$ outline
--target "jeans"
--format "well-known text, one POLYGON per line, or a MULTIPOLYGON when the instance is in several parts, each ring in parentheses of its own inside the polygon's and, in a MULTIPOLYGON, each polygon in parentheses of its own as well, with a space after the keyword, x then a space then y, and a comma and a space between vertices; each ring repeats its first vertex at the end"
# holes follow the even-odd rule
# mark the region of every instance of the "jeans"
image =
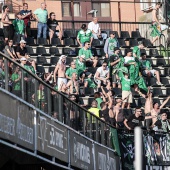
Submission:
POLYGON ((38 31, 37 38, 40 38, 41 36, 42 31, 43 33, 43 38, 47 38, 47 24, 45 23, 40 23, 39 21, 38 26, 38 31))
MULTIPOLYGON (((107 34, 105 33, 101 33, 101 37, 104 39, 108 38, 107 37, 107 34)), ((97 34, 93 34, 93 38, 96 39, 98 39, 97 34)))

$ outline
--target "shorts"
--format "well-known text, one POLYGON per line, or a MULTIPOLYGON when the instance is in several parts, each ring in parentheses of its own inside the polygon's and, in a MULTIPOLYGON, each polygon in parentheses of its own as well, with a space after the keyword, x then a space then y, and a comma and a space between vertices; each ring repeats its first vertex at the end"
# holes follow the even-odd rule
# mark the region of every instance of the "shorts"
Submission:
POLYGON ((112 74, 112 83, 119 84, 120 84, 120 79, 119 79, 117 74, 112 74))
POLYGON ((145 76, 147 76, 147 73, 150 72, 152 74, 150 75, 154 77, 156 70, 152 69, 154 70, 145 70, 141 73, 145 76))
POLYGON ((122 99, 124 103, 132 103, 132 95, 131 91, 122 91, 122 99), (125 99, 126 98, 128 99, 125 99), (126 100, 123 100, 124 99, 126 100))
POLYGON ((4 38, 8 38, 8 40, 13 40, 14 30, 13 31, 13 26, 11 25, 7 26, 3 26, 3 28, 4 38))
POLYGON ((67 79, 62 77, 58 77, 58 89, 60 89, 62 84, 65 84, 66 86, 67 82, 67 79))
POLYGON ((106 86, 108 82, 109 83, 111 81, 109 80, 108 79, 106 84, 102 83, 104 82, 95 78, 94 80, 97 85, 99 85, 106 86))

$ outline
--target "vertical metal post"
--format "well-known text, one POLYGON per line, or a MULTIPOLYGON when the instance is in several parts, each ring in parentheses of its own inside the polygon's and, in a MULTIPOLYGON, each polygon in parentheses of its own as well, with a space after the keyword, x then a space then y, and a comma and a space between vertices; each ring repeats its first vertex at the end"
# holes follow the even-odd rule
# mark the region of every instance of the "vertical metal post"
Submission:
POLYGON ((96 117, 96 141, 99 142, 99 134, 98 121, 99 121, 96 117))
POLYGON ((134 131, 135 137, 134 135, 135 139, 135 170, 143 170, 143 166, 142 168, 143 162, 143 145, 142 141, 143 141, 142 139, 143 133, 141 128, 140 127, 136 127, 134 131))
POLYGON ((71 0, 71 9, 72 23, 72 27, 73 33, 75 33, 75 29, 74 20, 74 2, 75 1, 71 0))
POLYGON ((4 66, 5 80, 5 90, 9 91, 8 90, 8 79, 9 81, 8 77, 9 73, 8 70, 8 62, 6 58, 4 60, 4 66))
POLYGON ((104 127, 104 123, 102 121, 101 124, 101 144, 105 145, 104 144, 104 139, 105 141, 104 133, 105 135, 104 131, 105 131, 104 127))
POLYGON ((71 149, 70 142, 70 130, 68 128, 67 132, 67 136, 68 138, 67 142, 68 156, 68 167, 71 167, 71 156, 70 147, 71 149))
MULTIPOLYGON (((24 77, 24 72, 21 68, 21 95, 23 100, 25 99, 24 95, 25 97, 24 90, 25 92, 25 88, 24 84, 25 86, 24 77)), ((36 97, 36 96, 35 95, 35 97, 36 97)))
POLYGON ((83 121, 82 119, 83 123, 83 133, 86 137, 87 133, 87 130, 86 132, 87 128, 87 123, 86 114, 84 110, 82 111, 83 117, 83 121))
POLYGON ((37 119, 37 112, 38 111, 34 110, 34 153, 37 154, 37 138, 38 140, 37 131, 37 122, 38 124, 37 119))
MULTIPOLYGON (((63 101, 63 97, 59 94, 58 98, 59 96, 59 101, 58 99, 59 103, 58 101, 59 111, 59 121, 63 122, 63 105, 64 105, 63 101)), ((57 103, 56 102, 56 104, 57 104, 57 103)))
POLYGON ((47 86, 47 103, 48 107, 47 105, 48 109, 48 113, 50 116, 51 112, 51 108, 52 104, 51 99, 51 91, 47 86))
POLYGON ((119 23, 119 35, 121 31, 121 9, 120 2, 118 2, 118 11, 119 23))
POLYGON ((38 97, 37 93, 38 85, 38 81, 35 79, 34 93, 34 101, 35 107, 39 108, 38 107, 38 98, 37 95, 38 97))

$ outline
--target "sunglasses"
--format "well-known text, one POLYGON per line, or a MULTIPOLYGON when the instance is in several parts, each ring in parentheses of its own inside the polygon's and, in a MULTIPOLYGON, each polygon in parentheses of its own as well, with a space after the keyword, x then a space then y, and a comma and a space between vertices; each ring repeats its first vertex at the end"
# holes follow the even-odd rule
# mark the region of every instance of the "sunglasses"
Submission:
POLYGON ((89 45, 91 44, 86 44, 89 45))
POLYGON ((103 65, 103 67, 107 67, 107 65, 103 65))
POLYGON ((53 15, 51 16, 55 16, 57 15, 53 15))

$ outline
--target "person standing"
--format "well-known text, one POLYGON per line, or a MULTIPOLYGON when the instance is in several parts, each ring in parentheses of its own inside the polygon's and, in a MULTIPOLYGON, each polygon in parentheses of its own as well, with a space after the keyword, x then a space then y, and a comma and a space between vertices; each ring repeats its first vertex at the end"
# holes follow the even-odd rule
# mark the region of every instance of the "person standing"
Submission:
POLYGON ((141 40, 139 43, 138 41, 138 46, 135 46, 133 49, 133 57, 137 57, 139 60, 141 56, 141 49, 145 48, 144 47, 143 43, 141 40))
POLYGON ((1 21, 3 24, 3 29, 5 41, 6 44, 8 41, 8 40, 12 40, 13 38, 13 28, 12 23, 9 18, 9 7, 6 5, 4 5, 3 8, 3 12, 1 21))
POLYGON ((24 19, 25 29, 26 34, 29 38, 31 36, 31 32, 30 28, 31 24, 30 20, 32 16, 32 10, 28 10, 28 4, 27 3, 23 3, 23 10, 22 10, 19 12, 22 17, 23 21, 24 19))
POLYGON ((34 12, 34 16, 38 22, 38 31, 37 38, 40 38, 41 37, 41 33, 43 33, 43 38, 47 38, 47 21, 48 13, 46 9, 47 6, 45 2, 41 3, 41 8, 36 9, 34 12))
POLYGON ((114 49, 115 47, 119 47, 119 44, 117 38, 115 38, 115 34, 114 33, 110 33, 110 37, 106 39, 106 41, 104 47, 104 51, 106 54, 106 58, 110 58, 110 56, 114 54, 114 49))
POLYGON ((55 19, 56 17, 56 16, 54 12, 51 12, 49 15, 49 19, 47 21, 47 25, 49 29, 49 33, 50 41, 51 43, 51 39, 55 36, 53 35, 57 35, 57 36, 60 40, 61 42, 62 38, 62 32, 61 28, 58 23, 59 22, 55 19))

